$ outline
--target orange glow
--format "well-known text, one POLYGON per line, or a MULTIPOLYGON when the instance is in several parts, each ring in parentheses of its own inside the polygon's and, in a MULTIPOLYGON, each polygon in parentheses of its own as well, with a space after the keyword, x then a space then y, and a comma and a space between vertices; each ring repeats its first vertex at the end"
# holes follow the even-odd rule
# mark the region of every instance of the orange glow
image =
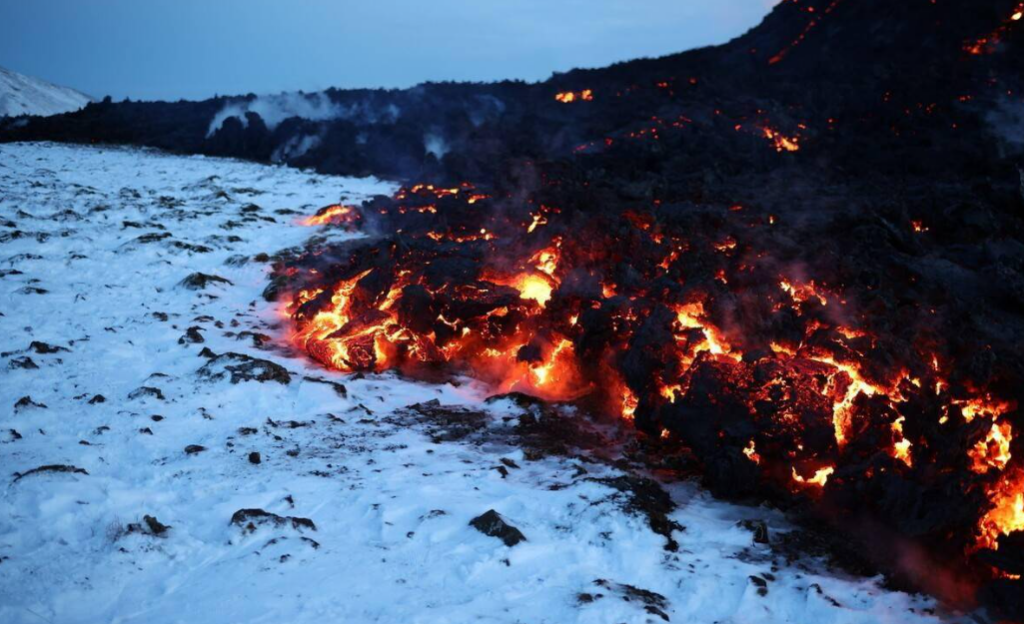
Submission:
POLYGON ((1008 18, 994 30, 987 34, 965 44, 963 49, 968 53, 974 55, 990 54, 994 51, 1012 27, 1024 17, 1024 2, 1020 2, 1015 8, 1008 18))
MULTIPOLYGON (((597 408, 630 424, 639 419, 644 434, 689 444, 682 418, 731 418, 756 425, 745 446, 723 430, 720 443, 737 457, 741 451, 758 479, 814 496, 839 471, 845 478, 871 478, 877 471, 898 470, 909 483, 921 473, 968 469, 964 489, 977 488, 991 504, 975 512, 976 547, 993 547, 999 536, 1024 527, 1024 477, 1012 452, 1015 403, 1002 400, 958 370, 953 351, 930 338, 914 345, 873 333, 877 326, 855 305, 840 276, 822 275, 813 268, 757 268, 758 259, 779 267, 745 230, 764 227, 766 213, 755 207, 720 212, 729 227, 689 239, 656 209, 602 215, 604 231, 571 229, 578 222, 557 220, 560 208, 527 202, 518 211, 465 209, 488 196, 466 183, 443 188, 421 183, 398 191, 402 204, 371 204, 391 219, 399 213, 420 226, 402 238, 372 237, 362 249, 380 256, 359 257, 346 266, 338 253, 331 253, 293 269, 296 281, 286 313, 294 323, 296 345, 326 366, 343 372, 398 370, 411 375, 440 369, 473 375, 495 393, 522 392, 548 400, 580 400, 581 409, 597 408), (634 265, 629 264, 631 249, 617 249, 611 236, 652 248, 634 265), (956 440, 965 421, 974 423, 969 444, 936 445, 940 435, 956 440), (854 473, 865 450, 878 454, 862 475, 854 473)), ((308 224, 338 223, 361 215, 357 209, 336 205, 305 219, 308 224)), ((761 131, 781 152, 798 150, 800 141, 763 128, 751 140, 763 149, 761 131)), ((921 221, 909 221, 914 232, 928 231, 921 221)))
POLYGON ((970 422, 977 417, 983 417, 996 418, 1011 410, 1013 406, 1009 403, 995 399, 987 395, 986 396, 965 400, 954 400, 953 404, 959 406, 965 421, 970 422))
POLYGON ((536 301, 543 307, 550 300, 553 289, 548 280, 541 276, 532 274, 528 274, 518 278, 513 285, 521 292, 521 298, 536 301))
POLYGON ((1011 424, 1007 422, 1002 424, 994 424, 984 440, 979 441, 968 453, 973 462, 972 470, 978 473, 985 473, 992 469, 1003 470, 1011 458, 1010 447, 1013 437, 1011 424))
POLYGON ((1001 535, 1007 535, 1015 531, 1024 530, 1024 472, 1018 469, 1013 475, 1006 474, 997 485, 989 494, 989 499, 992 506, 980 523, 978 547, 998 549, 997 539, 1001 535))
POLYGON ((350 223, 354 220, 357 214, 354 208, 338 204, 334 204, 323 208, 313 215, 301 221, 301 224, 307 226, 320 226, 329 224, 350 223))
POLYGON ((557 93, 554 97, 558 102, 565 103, 569 103, 581 101, 593 101, 593 91, 590 89, 585 89, 577 92, 571 91, 557 93))
POLYGON ((823 487, 826 485, 829 478, 835 471, 834 467, 829 466, 817 470, 812 478, 806 479, 799 474, 795 468, 792 469, 792 478, 796 483, 804 485, 814 485, 819 487, 823 487))
POLYGON ((748 446, 743 449, 743 452, 746 457, 756 464, 760 464, 760 456, 757 454, 754 440, 751 440, 748 445, 748 446))
POLYGON ((788 137, 771 128, 766 126, 761 129, 764 136, 768 139, 773 142, 777 152, 794 152, 800 149, 799 143, 800 139, 796 136, 788 137))

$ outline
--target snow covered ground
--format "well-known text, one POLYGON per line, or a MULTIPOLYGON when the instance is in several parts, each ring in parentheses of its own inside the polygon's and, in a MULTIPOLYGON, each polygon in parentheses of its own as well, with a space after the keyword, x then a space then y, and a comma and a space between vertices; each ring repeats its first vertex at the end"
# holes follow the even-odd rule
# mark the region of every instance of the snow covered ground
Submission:
POLYGON ((321 176, 285 168, 125 149, 20 144, 0 146, 0 497, 0 623, 449 622, 814 622, 935 622, 931 601, 881 589, 877 581, 830 574, 810 560, 791 565, 739 521, 765 519, 773 541, 790 529, 776 513, 716 502, 691 483, 666 486, 675 502, 677 552, 626 504, 629 495, 607 484, 624 473, 604 463, 568 456, 532 457, 506 435, 529 410, 506 401, 484 404, 478 386, 417 384, 388 375, 348 378, 320 370, 258 335, 280 336, 275 307, 261 299, 269 265, 253 257, 300 243, 315 231, 297 224, 297 217, 330 203, 394 190, 387 182, 321 176), (527 538, 512 547, 468 525, 472 519, 493 508, 527 538), (433 400, 467 408, 448 421, 406 406, 433 400), (181 282, 197 272, 229 279, 191 289, 181 282))
POLYGON ((90 97, 73 89, 56 85, 34 77, 28 76, 0 67, 0 116, 36 115, 45 116, 79 110, 91 101, 90 97))

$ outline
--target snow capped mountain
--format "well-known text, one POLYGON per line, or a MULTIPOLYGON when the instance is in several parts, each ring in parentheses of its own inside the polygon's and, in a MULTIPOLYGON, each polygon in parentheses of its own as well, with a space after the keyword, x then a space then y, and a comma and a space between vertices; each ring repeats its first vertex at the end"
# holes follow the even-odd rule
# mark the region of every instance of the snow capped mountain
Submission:
POLYGON ((78 110, 90 102, 92 98, 73 89, 63 87, 0 67, 0 117, 8 116, 31 115, 46 116, 78 110))

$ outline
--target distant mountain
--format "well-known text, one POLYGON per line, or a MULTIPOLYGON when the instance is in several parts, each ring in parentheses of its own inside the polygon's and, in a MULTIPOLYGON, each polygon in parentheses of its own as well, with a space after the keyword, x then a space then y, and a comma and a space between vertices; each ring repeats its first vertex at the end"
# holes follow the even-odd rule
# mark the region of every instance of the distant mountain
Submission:
POLYGON ((28 115, 46 116, 79 110, 90 102, 92 98, 76 90, 54 84, 0 67, 0 117, 28 115))

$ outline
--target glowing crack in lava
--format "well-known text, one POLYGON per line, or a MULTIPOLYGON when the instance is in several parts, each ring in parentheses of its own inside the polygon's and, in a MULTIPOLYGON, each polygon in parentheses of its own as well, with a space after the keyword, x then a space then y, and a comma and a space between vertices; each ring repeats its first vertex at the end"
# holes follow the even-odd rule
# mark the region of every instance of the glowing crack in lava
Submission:
POLYGON ((1020 2, 1011 13, 996 29, 991 32, 965 44, 963 49, 968 53, 974 55, 990 54, 995 51, 999 44, 1009 32, 1011 28, 1017 27, 1024 24, 1024 2, 1020 2))
POLYGON ((554 97, 555 100, 561 103, 569 103, 585 101, 592 101, 594 98, 592 89, 584 89, 580 91, 559 92, 554 97))
POLYGON ((834 0, 821 11, 816 10, 814 6, 799 7, 799 0, 784 0, 798 8, 797 10, 804 12, 810 17, 807 23, 797 36, 778 52, 769 59, 769 64, 774 65, 782 61, 790 54, 793 49, 802 44, 815 28, 843 2, 843 0, 834 0))

